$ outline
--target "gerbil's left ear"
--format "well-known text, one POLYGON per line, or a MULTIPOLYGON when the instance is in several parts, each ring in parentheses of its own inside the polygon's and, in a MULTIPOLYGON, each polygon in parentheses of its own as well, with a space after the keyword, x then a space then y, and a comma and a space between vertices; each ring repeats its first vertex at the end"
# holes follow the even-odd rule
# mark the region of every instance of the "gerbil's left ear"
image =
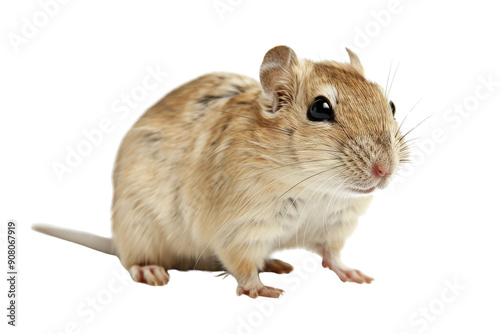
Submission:
POLYGON ((276 112, 287 96, 290 98, 292 93, 290 88, 291 76, 293 71, 293 67, 297 65, 299 61, 294 51, 290 47, 281 45, 273 48, 267 52, 263 60, 260 70, 260 80, 263 90, 268 96, 272 98, 272 111, 276 112))
POLYGON ((350 65, 360 74, 364 76, 364 71, 363 67, 359 58, 353 51, 348 48, 346 48, 346 50, 348 53, 350 61, 350 65))

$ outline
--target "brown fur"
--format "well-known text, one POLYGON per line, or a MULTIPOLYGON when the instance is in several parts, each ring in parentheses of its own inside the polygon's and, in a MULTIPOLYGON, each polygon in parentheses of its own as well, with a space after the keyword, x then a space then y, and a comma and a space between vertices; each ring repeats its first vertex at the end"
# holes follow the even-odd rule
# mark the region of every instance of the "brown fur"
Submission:
POLYGON ((406 149, 386 98, 379 86, 366 80, 359 59, 350 51, 351 64, 342 64, 331 61, 318 62, 299 60, 290 48, 281 46, 268 51, 261 69, 261 83, 238 74, 215 73, 202 76, 172 91, 143 115, 124 138, 117 156, 114 174, 113 225, 113 244, 124 266, 129 269, 134 265, 156 265, 169 269, 227 270, 238 279, 240 293, 277 297, 276 291, 264 288, 258 277, 259 270, 274 268, 266 264, 271 253, 281 248, 303 247, 319 254, 330 261, 324 265, 354 281, 372 281, 367 277, 359 278, 340 262, 339 253, 347 237, 353 232, 359 216, 365 212, 372 197, 356 194, 352 188, 367 189, 374 185, 383 188, 389 179, 375 180, 371 174, 372 165, 377 162, 395 171, 406 154, 406 149), (309 106, 318 95, 326 96, 332 104, 335 114, 335 122, 310 122, 306 115, 309 106))

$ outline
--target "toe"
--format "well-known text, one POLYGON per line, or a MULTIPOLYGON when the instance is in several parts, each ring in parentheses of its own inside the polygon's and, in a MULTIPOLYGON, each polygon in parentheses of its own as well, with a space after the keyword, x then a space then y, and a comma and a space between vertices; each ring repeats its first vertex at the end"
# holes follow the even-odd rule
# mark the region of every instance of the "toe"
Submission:
POLYGON ((146 282, 143 271, 141 267, 137 265, 135 265, 131 267, 129 271, 133 280, 136 282, 142 283, 146 283, 146 282))
POLYGON ((153 265, 143 266, 134 265, 130 268, 129 273, 130 271, 131 276, 136 282, 143 283, 154 286, 161 286, 167 284, 169 280, 169 275, 166 271, 162 266, 153 265))
POLYGON ((360 284, 364 282, 364 278, 359 274, 357 270, 348 270, 345 272, 346 276, 350 282, 354 282, 360 284))
POLYGON ((267 286, 263 287, 264 288, 259 289, 258 294, 260 296, 272 298, 278 298, 282 295, 284 291, 283 290, 267 286))

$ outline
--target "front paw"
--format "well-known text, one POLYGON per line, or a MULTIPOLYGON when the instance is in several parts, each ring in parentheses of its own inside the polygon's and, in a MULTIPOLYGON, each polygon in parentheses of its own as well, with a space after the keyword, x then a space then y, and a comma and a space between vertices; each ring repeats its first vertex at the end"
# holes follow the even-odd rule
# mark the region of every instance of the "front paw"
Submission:
POLYGON ((328 268, 335 272, 339 278, 343 282, 353 282, 361 284, 364 283, 370 284, 374 279, 367 275, 356 269, 352 269, 342 264, 338 264, 324 259, 322 263, 323 267, 328 268))

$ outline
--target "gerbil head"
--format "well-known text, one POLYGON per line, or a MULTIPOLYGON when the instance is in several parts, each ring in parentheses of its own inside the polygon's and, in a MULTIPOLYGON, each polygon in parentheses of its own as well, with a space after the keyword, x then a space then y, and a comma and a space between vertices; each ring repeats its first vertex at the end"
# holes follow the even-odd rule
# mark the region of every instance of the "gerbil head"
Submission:
POLYGON ((363 67, 357 55, 347 48, 350 63, 339 63, 332 61, 322 61, 318 62, 298 59, 294 51, 286 46, 277 46, 266 53, 260 71, 260 79, 267 105, 264 109, 263 116, 267 122, 282 131, 266 132, 268 146, 276 148, 274 158, 285 164, 311 172, 302 174, 303 178, 310 175, 316 175, 310 178, 324 180, 323 190, 335 189, 347 196, 371 193, 375 188, 384 188, 400 166, 408 157, 408 149, 395 118, 395 106, 385 95, 382 87, 365 79, 363 67), (286 146, 286 153, 280 154, 286 146))

